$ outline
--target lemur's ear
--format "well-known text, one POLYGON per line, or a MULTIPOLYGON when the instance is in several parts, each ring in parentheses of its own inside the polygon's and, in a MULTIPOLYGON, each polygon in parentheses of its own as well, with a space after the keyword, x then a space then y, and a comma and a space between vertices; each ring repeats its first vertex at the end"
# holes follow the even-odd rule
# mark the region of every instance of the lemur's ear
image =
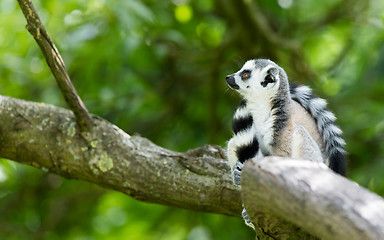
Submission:
POLYGON ((265 80, 261 82, 261 84, 265 89, 269 83, 273 83, 273 85, 276 83, 278 74, 278 69, 274 67, 271 68, 267 70, 267 74, 264 79, 265 80))
POLYGON ((270 67, 272 68, 268 69, 267 74, 270 75, 274 76, 275 78, 278 74, 278 69, 275 67, 270 67))

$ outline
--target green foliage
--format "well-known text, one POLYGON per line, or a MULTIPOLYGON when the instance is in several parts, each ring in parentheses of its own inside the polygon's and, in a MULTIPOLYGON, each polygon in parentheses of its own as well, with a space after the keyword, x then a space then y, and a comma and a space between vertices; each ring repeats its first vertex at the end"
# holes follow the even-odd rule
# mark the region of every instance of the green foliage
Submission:
MULTIPOLYGON (((274 60, 286 69, 291 79, 311 86, 318 95, 327 99, 343 130, 349 154, 350 178, 384 196, 384 113, 383 109, 384 95, 384 16, 384 5, 382 1, 307 1, 303 0, 253 1, 174 0, 170 1, 145 0, 141 1, 92 0, 88 1, 69 0, 61 1, 33 1, 48 31, 61 52, 75 86, 90 111, 107 119, 129 133, 138 133, 167 148, 182 151, 208 143, 224 145, 231 135, 231 117, 240 98, 225 86, 225 75, 234 72, 248 58, 266 57, 274 60), (260 27, 255 22, 255 14, 265 20, 260 27), (299 48, 285 47, 287 41, 293 41, 299 48), (268 30, 277 36, 276 41, 268 35, 268 30)), ((199 213, 138 202, 124 195, 82 182, 68 180, 2 159, 0 165, 0 235, 10 239, 189 239, 251 239, 253 234, 239 219, 216 215, 199 213)), ((12 0, 0 0, 0 94, 30 100, 66 106, 40 50, 25 28, 25 20, 16 2, 12 0)))

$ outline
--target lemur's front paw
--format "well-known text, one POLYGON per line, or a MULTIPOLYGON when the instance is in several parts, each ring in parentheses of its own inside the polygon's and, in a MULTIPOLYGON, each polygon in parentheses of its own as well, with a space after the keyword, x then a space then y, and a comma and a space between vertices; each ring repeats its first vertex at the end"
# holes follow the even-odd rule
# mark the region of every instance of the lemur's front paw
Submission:
POLYGON ((240 185, 241 183, 241 173, 244 166, 244 163, 242 163, 238 161, 237 161, 233 167, 232 166, 232 171, 233 181, 236 185, 240 185))
POLYGON ((245 208, 243 208, 242 215, 242 216, 244 220, 246 225, 254 229, 255 229, 255 228, 253 224, 249 218, 249 217, 245 208))

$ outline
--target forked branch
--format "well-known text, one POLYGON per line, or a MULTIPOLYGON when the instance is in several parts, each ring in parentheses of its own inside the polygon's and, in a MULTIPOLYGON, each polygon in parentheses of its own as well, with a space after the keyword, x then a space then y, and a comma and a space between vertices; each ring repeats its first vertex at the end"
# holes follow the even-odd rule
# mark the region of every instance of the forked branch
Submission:
POLYGON ((66 69, 64 62, 55 45, 51 39, 40 19, 38 14, 30 0, 18 0, 21 9, 27 21, 26 27, 33 37, 41 49, 50 68, 64 97, 66 102, 75 115, 78 123, 82 131, 86 131, 91 129, 93 125, 92 118, 78 94, 71 81, 66 69))

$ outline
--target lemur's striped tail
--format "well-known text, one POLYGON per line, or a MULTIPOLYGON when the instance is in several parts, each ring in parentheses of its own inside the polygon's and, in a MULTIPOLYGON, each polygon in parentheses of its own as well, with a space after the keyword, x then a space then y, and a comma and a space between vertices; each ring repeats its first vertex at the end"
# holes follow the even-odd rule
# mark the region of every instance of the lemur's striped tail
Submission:
POLYGON ((325 100, 318 97, 314 95, 309 87, 296 85, 291 83, 290 86, 290 90, 291 98, 297 102, 312 115, 315 120, 317 124, 317 127, 323 139, 325 146, 326 156, 329 160, 329 167, 335 172, 342 175, 346 175, 346 152, 344 147, 345 143, 341 136, 342 132, 338 126, 335 123, 336 118, 333 113, 329 111, 326 107, 327 104, 325 100))

